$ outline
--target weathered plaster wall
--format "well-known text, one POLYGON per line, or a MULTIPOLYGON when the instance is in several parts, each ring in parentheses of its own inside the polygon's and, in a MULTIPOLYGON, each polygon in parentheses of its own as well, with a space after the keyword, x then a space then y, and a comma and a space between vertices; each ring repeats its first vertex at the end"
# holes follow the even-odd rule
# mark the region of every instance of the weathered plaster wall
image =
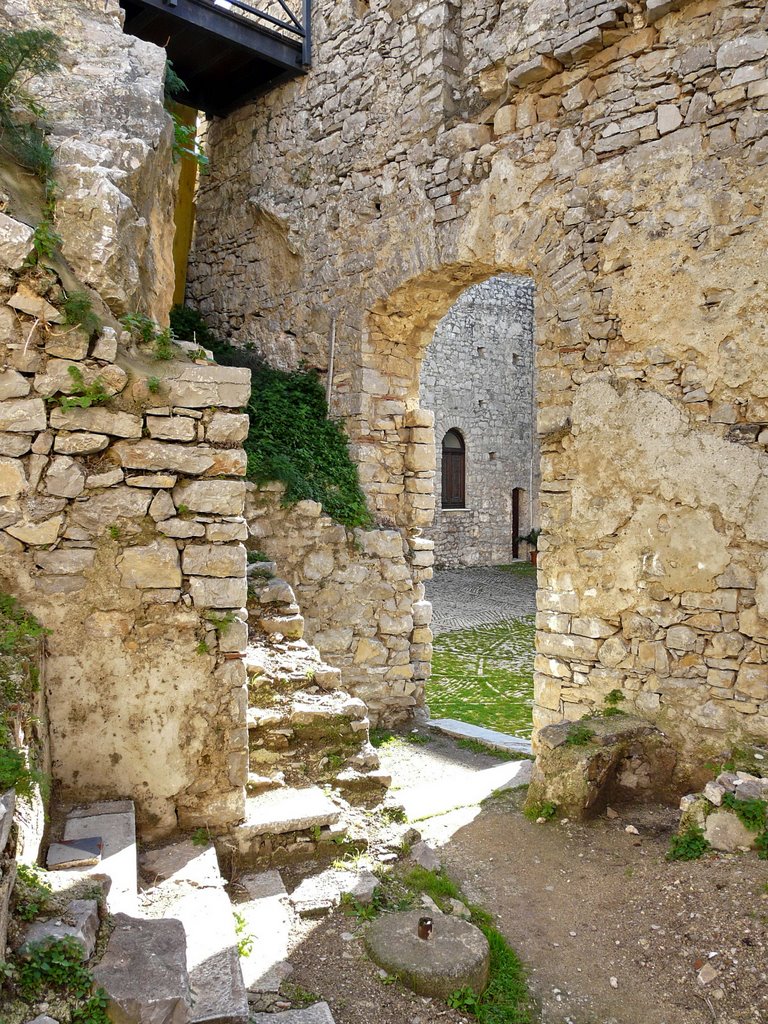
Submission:
POLYGON ((432 521, 434 441, 430 418, 418 409, 419 366, 435 326, 464 287, 500 272, 529 273, 536 283, 537 392, 542 471, 536 724, 582 715, 615 686, 625 691, 629 706, 663 725, 695 761, 729 742, 764 738, 768 729, 768 638, 766 498, 768 395, 764 357, 768 160, 768 13, 756 0, 706 0, 674 10, 668 0, 629 4, 543 3, 503 12, 482 0, 460 6, 378 2, 361 16, 351 4, 320 4, 314 72, 210 128, 213 172, 203 191, 191 296, 225 328, 289 362, 301 355, 323 366, 329 316, 342 315, 334 380, 335 410, 345 415, 372 507, 382 523, 400 526, 409 538, 432 521))
POLYGON ((371 722, 396 720, 411 711, 429 673, 432 649, 431 606, 424 598, 423 578, 432 573, 413 564, 421 559, 432 565, 432 542, 424 538, 415 541, 419 553, 409 551, 400 530, 349 530, 329 518, 317 502, 303 501, 287 508, 281 504, 282 486, 277 484, 258 488, 249 484, 246 511, 252 545, 267 554, 294 590, 305 620, 304 636, 341 672, 344 689, 366 701, 371 722))
POLYGON ((173 236, 174 174, 169 172, 172 137, 171 120, 164 107, 164 50, 121 32, 122 16, 118 0, 0 0, 0 19, 12 29, 44 28, 55 32, 61 43, 61 68, 57 72, 32 80, 28 87, 44 108, 51 133, 49 141, 55 152, 55 177, 57 184, 56 228, 63 239, 63 254, 84 283, 96 290, 116 314, 139 310, 164 323, 171 305, 174 285, 173 236))
POLYGON ((440 567, 509 563, 513 557, 513 491, 519 488, 520 533, 527 533, 533 525, 530 495, 538 492, 538 451, 535 445, 533 363, 533 287, 530 279, 499 276, 467 289, 438 324, 421 368, 420 405, 435 412, 436 470, 434 489, 436 500, 434 524, 425 532, 435 543, 435 564, 440 567), (444 509, 442 505, 441 439, 450 429, 459 429, 465 442, 465 509, 444 509))

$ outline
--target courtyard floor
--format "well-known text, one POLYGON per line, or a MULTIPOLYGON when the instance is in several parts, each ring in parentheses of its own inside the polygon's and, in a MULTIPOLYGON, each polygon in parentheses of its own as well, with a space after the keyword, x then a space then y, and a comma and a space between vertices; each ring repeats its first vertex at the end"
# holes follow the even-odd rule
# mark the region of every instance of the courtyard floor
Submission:
POLYGON ((533 696, 534 620, 535 611, 536 571, 528 562, 517 562, 508 566, 482 567, 436 571, 434 578, 427 586, 427 598, 432 602, 434 643, 432 677, 427 686, 427 700, 432 718, 452 718, 523 737, 531 736, 531 709, 533 696))

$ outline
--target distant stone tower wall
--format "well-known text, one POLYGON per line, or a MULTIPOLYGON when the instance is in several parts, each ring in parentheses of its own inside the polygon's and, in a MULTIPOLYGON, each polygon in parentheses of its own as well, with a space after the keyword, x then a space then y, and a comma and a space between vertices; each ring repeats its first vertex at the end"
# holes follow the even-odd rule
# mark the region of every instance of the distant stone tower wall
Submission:
POLYGON ((527 532, 535 522, 530 498, 538 491, 538 450, 534 435, 533 308, 533 281, 528 278, 506 275, 494 277, 465 291, 438 325, 421 369, 420 405, 435 412, 436 467, 435 486, 436 505, 434 525, 424 531, 435 543, 435 565, 442 567, 508 563, 514 556, 513 499, 518 490, 519 532, 527 532), (457 429, 465 441, 465 509, 442 508, 441 443, 447 431, 457 429))

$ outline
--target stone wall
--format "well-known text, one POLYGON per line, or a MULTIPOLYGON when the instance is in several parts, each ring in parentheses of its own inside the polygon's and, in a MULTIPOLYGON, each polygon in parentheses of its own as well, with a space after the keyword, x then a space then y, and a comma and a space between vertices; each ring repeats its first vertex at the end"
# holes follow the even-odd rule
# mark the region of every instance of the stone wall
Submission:
POLYGON ((409 551, 400 530, 349 530, 326 515, 318 503, 306 500, 287 507, 281 504, 282 484, 258 487, 249 484, 246 510, 252 547, 266 554, 293 588, 304 617, 304 637, 319 649, 321 655, 341 671, 343 688, 366 702, 372 723, 398 721, 413 711, 428 675, 431 658, 431 605, 424 600, 424 580, 431 577, 432 541, 414 537, 415 550, 409 551))
POLYGON ((434 487, 436 502, 434 523, 426 533, 435 542, 435 563, 440 567, 509 563, 514 556, 513 491, 519 489, 519 533, 527 533, 535 523, 531 496, 538 493, 538 452, 535 447, 533 375, 533 283, 525 278, 497 277, 466 290, 438 325, 421 368, 420 405, 435 412, 436 472, 434 487), (465 509, 442 508, 441 439, 450 429, 459 429, 465 444, 465 509))
POLYGON ((63 239, 63 254, 84 284, 94 289, 116 314, 139 310, 164 323, 171 305, 174 285, 173 236, 174 173, 169 173, 173 132, 170 118, 164 108, 164 50, 121 32, 123 15, 117 0, 0 0, 0 18, 13 29, 44 28, 55 32, 61 43, 61 69, 31 81, 27 86, 44 108, 46 122, 50 125, 57 187, 56 229, 63 239))
POLYGON ((542 470, 536 725, 579 716, 620 687, 630 707, 668 730, 692 764, 726 745, 764 738, 768 729, 768 638, 766 496, 768 414, 763 335, 768 174, 768 14, 757 0, 725 0, 677 5, 666 0, 637 3, 543 2, 502 12, 487 0, 454 5, 378 0, 365 12, 350 2, 318 5, 314 71, 210 127, 211 175, 202 191, 191 296, 220 328, 290 363, 300 356, 324 366, 329 318, 339 316, 333 408, 345 416, 364 485, 378 520, 411 536, 432 522, 434 443, 431 421, 417 406, 420 362, 437 323, 463 289, 500 272, 530 274, 536 285, 537 397, 542 470))
POLYGON ((235 821, 242 811, 247 765, 245 670, 240 659, 245 646, 245 624, 234 622, 220 638, 207 616, 236 612, 245 605, 245 453, 237 444, 247 432, 247 417, 229 411, 247 404, 250 371, 205 365, 155 363, 118 348, 115 331, 108 329, 92 343, 82 330, 56 326, 57 309, 22 283, 0 308, 4 370, 0 378, 0 485, 1 493, 0 574, 7 588, 51 631, 48 641, 47 684, 54 776, 65 799, 130 796, 138 802, 144 832, 168 831, 178 823, 235 821), (75 366, 88 384, 98 377, 112 397, 105 405, 65 410, 60 398, 77 391, 68 369, 75 366), (35 329, 35 317, 44 311, 48 326, 35 329), (153 376, 160 381, 155 395, 146 383, 153 376))
POLYGON ((42 185, 4 162, 0 246, 0 581, 47 629, 46 683, 55 797, 63 801, 132 797, 144 837, 166 833, 179 826, 223 826, 242 818, 248 765, 245 669, 246 529, 244 511, 247 417, 239 412, 250 396, 250 371, 184 361, 160 361, 133 346, 109 310, 127 308, 165 312, 173 277, 165 275, 173 228, 170 124, 162 109, 163 52, 121 34, 117 3, 39 4, 6 4, 21 25, 49 26, 63 36, 62 72, 31 83, 56 121, 54 174, 57 181, 55 227, 62 237, 62 252, 40 257, 33 254, 34 230, 42 215, 42 185), (77 292, 88 295, 101 330, 65 322, 65 299, 77 292))

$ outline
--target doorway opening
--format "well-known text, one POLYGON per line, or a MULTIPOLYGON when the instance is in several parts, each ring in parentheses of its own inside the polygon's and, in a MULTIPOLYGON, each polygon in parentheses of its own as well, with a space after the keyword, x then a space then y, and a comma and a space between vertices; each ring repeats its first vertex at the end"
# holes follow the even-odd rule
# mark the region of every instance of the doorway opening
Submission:
POLYGON ((433 720, 449 719, 527 739, 532 733, 534 634, 536 574, 529 557, 538 524, 535 497, 538 493, 539 459, 535 425, 534 286, 529 277, 501 274, 466 289, 437 325, 423 362, 420 383, 420 405, 435 412, 435 521, 424 533, 435 543, 435 576, 426 589, 433 606, 433 665, 426 695, 433 720))

